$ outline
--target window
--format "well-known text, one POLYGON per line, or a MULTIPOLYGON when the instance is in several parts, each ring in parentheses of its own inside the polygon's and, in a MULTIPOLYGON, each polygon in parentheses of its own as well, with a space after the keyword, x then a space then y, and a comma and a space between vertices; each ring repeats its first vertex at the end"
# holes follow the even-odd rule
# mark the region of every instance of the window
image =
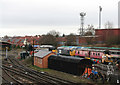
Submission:
POLYGON ((68 49, 67 53, 69 54, 70 52, 68 49))
POLYGON ((116 54, 113 52, 111 52, 111 54, 116 54))
POLYGON ((77 54, 77 51, 74 52, 77 54))
POLYGON ((95 55, 95 53, 92 54, 95 55))
POLYGON ((61 50, 59 50, 59 53, 61 53, 61 50))
POLYGON ((37 60, 37 63, 39 63, 39 57, 37 60))
POLYGON ((120 52, 117 52, 118 55, 120 55, 120 52))
POLYGON ((100 56, 100 53, 98 53, 98 56, 100 56))
POLYGON ((37 57, 35 57, 35 61, 37 62, 37 57))
POLYGON ((41 60, 40 58, 39 63, 42 64, 42 59, 41 60))
POLYGON ((79 50, 78 53, 79 54, 80 54, 79 50))
POLYGON ((39 57, 37 60, 37 63, 39 63, 39 57))
POLYGON ((97 52, 96 55, 97 57, 97 52))
POLYGON ((85 53, 85 56, 87 56, 87 53, 85 53))

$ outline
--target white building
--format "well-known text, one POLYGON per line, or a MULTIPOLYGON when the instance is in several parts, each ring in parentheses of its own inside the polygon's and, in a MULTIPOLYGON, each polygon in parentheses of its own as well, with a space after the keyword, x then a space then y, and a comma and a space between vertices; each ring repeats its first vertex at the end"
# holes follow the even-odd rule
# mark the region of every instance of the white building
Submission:
POLYGON ((120 0, 118 3, 118 28, 120 28, 120 0))

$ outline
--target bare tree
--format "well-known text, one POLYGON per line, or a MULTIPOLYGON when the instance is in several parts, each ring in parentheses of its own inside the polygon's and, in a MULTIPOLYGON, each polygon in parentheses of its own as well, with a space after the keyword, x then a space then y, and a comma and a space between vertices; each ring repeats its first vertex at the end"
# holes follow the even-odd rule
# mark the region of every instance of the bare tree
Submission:
POLYGON ((6 35, 2 38, 6 39, 10 37, 9 36, 6 35))
POLYGON ((112 29, 113 27, 113 23, 109 21, 108 20, 105 24, 105 28, 108 29, 112 29))
POLYGON ((76 35, 72 33, 70 33, 70 34, 66 36, 67 41, 66 44, 67 45, 75 45, 76 43, 76 35))
POLYGON ((94 37, 92 36, 95 34, 95 30, 93 25, 88 25, 88 26, 84 35, 84 38, 87 44, 93 44, 94 37))
POLYGON ((51 31, 46 34, 54 35, 52 36, 59 37, 60 36, 60 32, 58 32, 54 30, 51 31))
POLYGON ((94 35, 95 34, 95 30, 93 25, 88 25, 88 29, 87 27, 85 34, 83 35, 87 36, 94 35))
POLYGON ((50 34, 46 34, 48 35, 43 35, 39 41, 40 43, 46 45, 50 45, 57 46, 57 44, 56 37, 50 34))

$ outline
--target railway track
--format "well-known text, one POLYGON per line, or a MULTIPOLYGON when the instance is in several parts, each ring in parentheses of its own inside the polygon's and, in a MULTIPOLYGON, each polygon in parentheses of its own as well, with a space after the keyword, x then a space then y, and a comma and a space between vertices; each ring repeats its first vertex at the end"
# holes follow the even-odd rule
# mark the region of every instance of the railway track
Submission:
POLYGON ((56 85, 67 84, 69 84, 67 85, 72 84, 72 85, 76 83, 70 81, 64 80, 60 78, 58 78, 54 76, 49 75, 49 74, 38 72, 28 68, 29 67, 26 67, 21 64, 15 59, 12 57, 11 59, 9 56, 8 61, 9 59, 9 63, 5 62, 7 63, 3 62, 3 63, 7 65, 3 65, 3 68, 9 72, 19 76, 22 76, 24 79, 24 77, 29 80, 33 80, 31 81, 35 83, 40 83, 49 84, 56 85), (13 67, 10 67, 11 66, 13 67))
POLYGON ((7 70, 2 69, 2 77, 1 75, 3 84, 1 85, 6 85, 15 84, 19 84, 17 85, 23 84, 18 80, 16 79, 6 71, 7 70))
POLYGON ((32 84, 39 83, 46 83, 46 80, 45 82, 42 80, 43 81, 39 80, 40 79, 28 73, 20 71, 20 70, 10 67, 4 65, 3 68, 3 69, 8 71, 9 72, 13 75, 16 76, 17 79, 22 80, 22 83, 34 83, 32 84))
POLYGON ((2 82, 10 83, 9 82, 9 81, 4 78, 3 75, 0 75, 1 79, 2 77, 2 82))

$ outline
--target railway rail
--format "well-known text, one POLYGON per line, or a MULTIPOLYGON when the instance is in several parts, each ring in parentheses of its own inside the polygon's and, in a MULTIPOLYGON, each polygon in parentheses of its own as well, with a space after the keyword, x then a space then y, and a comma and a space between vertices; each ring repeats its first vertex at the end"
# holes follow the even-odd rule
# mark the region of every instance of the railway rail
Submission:
POLYGON ((24 78, 22 80, 24 79, 23 83, 31 83, 29 82, 34 83, 46 83, 37 79, 40 79, 38 78, 37 78, 30 74, 27 74, 25 71, 25 73, 17 69, 10 67, 4 65, 3 68, 4 69, 11 73, 12 73, 13 76, 13 74, 19 76, 18 78, 22 78, 20 77, 24 78))
POLYGON ((2 74, 4 75, 1 76, 2 78, 3 85, 6 84, 6 85, 9 84, 22 84, 22 82, 16 79, 6 71, 7 70, 2 69, 2 74), (8 77, 9 77, 9 78, 8 79, 8 77))
POLYGON ((58 85, 65 84, 75 84, 75 82, 73 82, 61 79, 62 78, 58 78, 54 76, 52 76, 48 74, 40 72, 38 72, 28 68, 29 67, 26 67, 18 62, 15 58, 11 57, 8 58, 9 62, 10 63, 4 62, 3 63, 7 65, 3 65, 3 68, 8 71, 15 74, 26 78, 27 79, 32 80, 37 83, 43 83, 47 84, 45 83, 49 84, 47 83, 52 84, 58 85))

